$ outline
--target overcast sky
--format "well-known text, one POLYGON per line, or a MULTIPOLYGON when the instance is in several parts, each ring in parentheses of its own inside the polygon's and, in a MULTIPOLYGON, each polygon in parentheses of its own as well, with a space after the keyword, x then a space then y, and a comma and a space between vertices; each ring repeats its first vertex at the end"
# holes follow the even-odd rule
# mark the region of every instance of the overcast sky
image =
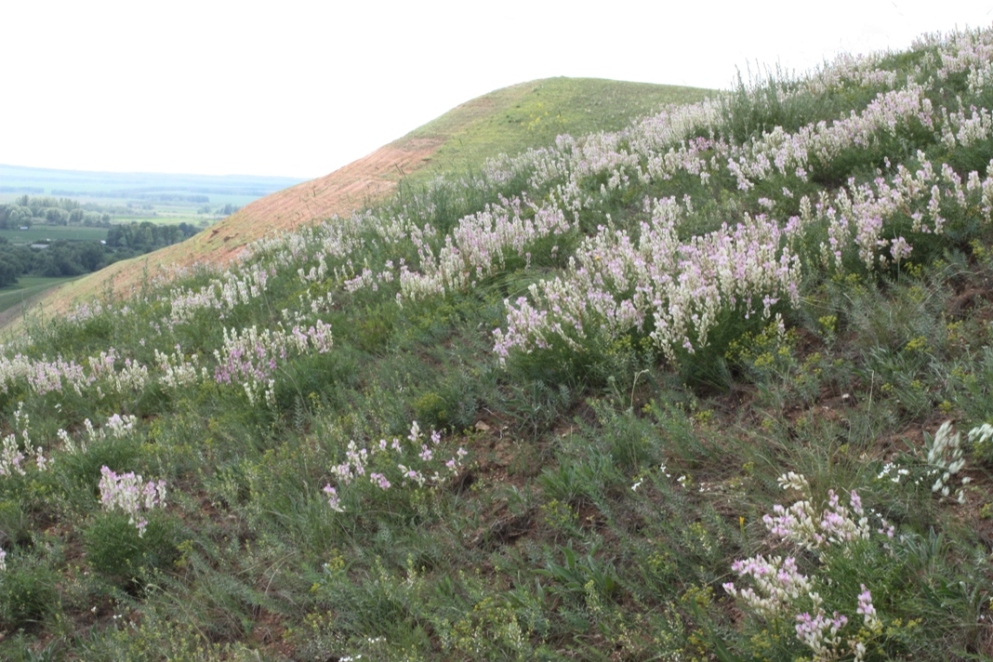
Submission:
POLYGON ((314 177, 324 175, 403 135, 462 102, 503 86, 551 76, 592 77, 727 89, 739 69, 778 65, 788 71, 803 72, 843 51, 856 52, 906 48, 918 34, 993 24, 993 0, 907 2, 900 0, 837 0, 825 3, 754 1, 718 2, 501 0, 497 2, 326 0, 322 2, 230 0, 147 2, 135 0, 10 0, 0 4, 0 164, 68 169, 314 177))

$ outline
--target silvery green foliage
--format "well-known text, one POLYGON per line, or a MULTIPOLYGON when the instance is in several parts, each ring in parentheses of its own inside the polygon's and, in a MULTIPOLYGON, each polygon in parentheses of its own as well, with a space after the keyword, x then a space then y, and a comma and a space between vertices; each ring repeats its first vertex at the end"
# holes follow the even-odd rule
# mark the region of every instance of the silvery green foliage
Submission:
MULTIPOLYGON (((951 482, 953 477, 960 472, 965 465, 960 433, 954 432, 951 421, 945 421, 927 444, 927 456, 926 460, 931 472, 939 475, 932 486, 932 492, 940 493, 942 497, 949 497, 951 490, 951 482)), ((965 499, 964 486, 970 482, 969 477, 962 477, 960 486, 956 492, 956 498, 959 503, 964 503, 965 499)), ((969 433, 969 438, 982 438, 982 429, 975 429, 969 433)))

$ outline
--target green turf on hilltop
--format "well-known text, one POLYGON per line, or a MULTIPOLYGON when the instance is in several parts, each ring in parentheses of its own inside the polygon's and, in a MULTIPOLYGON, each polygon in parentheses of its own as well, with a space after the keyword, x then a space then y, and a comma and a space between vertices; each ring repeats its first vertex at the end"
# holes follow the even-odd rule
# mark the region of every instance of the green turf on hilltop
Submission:
POLYGON ((467 102, 408 134, 405 138, 441 138, 445 141, 431 159, 428 167, 418 171, 409 183, 422 182, 443 172, 463 172, 480 168, 485 160, 501 154, 513 155, 528 148, 551 145, 559 134, 581 135, 603 131, 614 131, 624 128, 634 119, 657 110, 665 104, 697 102, 715 92, 699 88, 627 82, 600 79, 559 77, 533 81, 500 89, 467 102))

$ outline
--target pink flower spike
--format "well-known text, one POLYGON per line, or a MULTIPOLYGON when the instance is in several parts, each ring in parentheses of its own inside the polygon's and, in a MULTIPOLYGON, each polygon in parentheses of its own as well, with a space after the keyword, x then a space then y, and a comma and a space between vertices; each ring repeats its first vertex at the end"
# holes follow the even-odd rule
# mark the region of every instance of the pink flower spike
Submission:
POLYGON ((383 474, 379 473, 371 473, 369 477, 371 481, 381 489, 385 491, 391 487, 391 484, 383 474))

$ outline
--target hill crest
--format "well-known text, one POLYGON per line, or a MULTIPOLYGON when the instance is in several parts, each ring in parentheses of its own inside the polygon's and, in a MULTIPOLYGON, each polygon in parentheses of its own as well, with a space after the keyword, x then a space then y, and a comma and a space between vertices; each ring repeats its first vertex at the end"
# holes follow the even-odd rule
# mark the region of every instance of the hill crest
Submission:
MULTIPOLYGON (((460 104, 447 113, 367 155, 327 175, 287 188, 255 201, 190 239, 147 255, 115 263, 98 272, 54 289, 35 303, 46 314, 64 314, 79 304, 109 292, 124 293, 136 291, 144 279, 167 276, 170 271, 200 264, 225 265, 236 259, 249 244, 266 236, 286 232, 336 216, 344 216, 392 195, 402 178, 416 187, 450 168, 478 168, 489 158, 552 142, 558 133, 579 134, 618 129, 666 103, 696 102, 711 93, 703 89, 595 79, 553 78, 527 82, 496 90, 460 104)), ((18 319, 22 311, 14 309, 3 323, 18 319)))

